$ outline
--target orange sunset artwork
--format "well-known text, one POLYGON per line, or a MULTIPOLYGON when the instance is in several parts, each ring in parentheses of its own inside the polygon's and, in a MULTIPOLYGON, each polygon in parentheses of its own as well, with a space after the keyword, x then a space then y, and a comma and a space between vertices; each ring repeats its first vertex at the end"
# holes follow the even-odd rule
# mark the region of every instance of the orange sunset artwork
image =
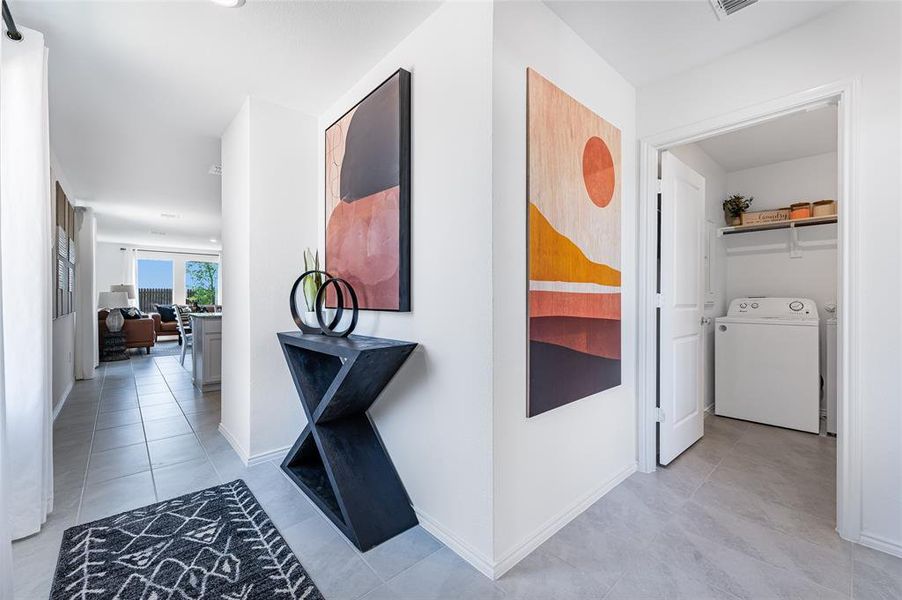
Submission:
POLYGON ((534 416, 621 384, 621 277, 620 266, 621 180, 621 132, 530 68, 528 72, 528 231, 529 281, 528 292, 529 376, 528 416, 534 416))

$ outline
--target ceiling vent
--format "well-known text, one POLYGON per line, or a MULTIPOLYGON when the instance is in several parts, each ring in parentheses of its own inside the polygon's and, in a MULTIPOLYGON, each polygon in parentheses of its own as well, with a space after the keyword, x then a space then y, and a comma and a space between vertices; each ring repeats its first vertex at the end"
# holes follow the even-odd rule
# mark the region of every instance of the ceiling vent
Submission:
POLYGON ((162 218, 171 219, 176 219, 180 218, 180 215, 175 213, 162 212, 160 215, 162 218))
POLYGON ((721 20, 757 2, 757 0, 709 0, 719 20, 721 20))
POLYGON ((215 164, 210 166, 208 173, 211 175, 221 176, 222 174, 222 166, 218 164, 215 164))

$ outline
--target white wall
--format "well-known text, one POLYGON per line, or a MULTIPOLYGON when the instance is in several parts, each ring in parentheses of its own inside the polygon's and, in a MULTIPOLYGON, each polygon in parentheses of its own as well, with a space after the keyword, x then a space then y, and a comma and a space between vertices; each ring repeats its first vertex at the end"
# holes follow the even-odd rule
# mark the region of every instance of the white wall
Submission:
POLYGON ((814 21, 712 63, 640 89, 638 100, 640 135, 652 135, 836 81, 854 77, 859 83, 854 105, 858 132, 854 154, 857 182, 851 201, 862 203, 858 215, 859 237, 852 292, 856 301, 854 319, 860 345, 854 360, 859 370, 854 389, 862 412, 862 541, 902 555, 902 439, 898 431, 902 420, 900 356, 900 316, 898 310, 873 310, 875 299, 898 299, 900 294, 900 166, 900 48, 898 38, 901 6, 897 3, 850 3, 814 21))
MULTIPOLYGON (((484 572, 492 565, 492 456, 491 193, 491 85, 492 5, 487 3, 446 3, 440 7, 319 118, 316 222, 323 223, 323 133, 326 127, 401 66, 412 73, 412 313, 362 312, 356 333, 412 341, 421 344, 370 411, 423 525, 484 572)), ((278 311, 288 313, 280 302, 278 311)))
MULTIPOLYGON (((829 317, 824 307, 837 302, 837 226, 832 224, 798 229, 802 257, 790 258, 789 231, 781 230, 725 237, 723 241, 727 253, 726 266, 726 293, 728 299, 745 296, 761 295, 772 296, 799 296, 813 299, 817 304, 821 320, 829 317)), ((729 192, 755 196, 754 209, 761 210, 788 206, 793 202, 837 198, 837 156, 835 152, 729 173, 727 177, 729 192)))
POLYGON ((493 206, 492 211, 494 342, 494 559, 496 575, 501 574, 636 468, 636 241, 636 142, 635 89, 542 3, 496 3, 494 23, 493 132, 493 206), (527 420, 526 415, 526 247, 526 67, 531 67, 622 131, 622 385, 527 420))
POLYGON ((52 329, 52 359, 51 390, 54 416, 58 413, 72 388, 75 379, 74 372, 75 338, 75 331, 76 313, 73 312, 53 320, 52 329))
MULTIPOLYGON (((95 278, 96 292, 95 296, 104 291, 109 291, 110 286, 123 283, 124 272, 123 271, 122 244, 106 242, 97 242, 95 248, 95 278)), ((95 306, 98 298, 94 298, 95 306)))
MULTIPOLYGON (((51 395, 54 415, 58 414, 75 381, 74 366, 76 315, 73 305, 73 312, 53 319, 51 327, 51 360, 52 364, 51 379, 51 395)), ((56 273, 56 193, 55 184, 58 180, 71 202, 75 199, 70 195, 72 189, 54 154, 50 152, 50 183, 49 187, 50 219, 48 223, 52 244, 50 273, 56 273)), ((50 305, 54 307, 54 299, 52 295, 50 305)))
POLYGON ((823 154, 769 164, 763 166, 730 172, 727 176, 727 184, 730 194, 737 193, 755 198, 749 210, 762 210, 785 207, 795 202, 815 201, 825 199, 836 199, 837 189, 837 152, 823 154))
POLYGON ((283 355, 275 333, 295 329, 288 307, 288 294, 296 277, 303 272, 302 249, 317 245, 316 155, 317 123, 314 117, 250 97, 222 137, 223 193, 223 365, 221 430, 245 461, 255 461, 283 455, 294 442, 306 422, 283 355))
MULTIPOLYGON (((705 178, 705 215, 706 221, 713 223, 713 229, 725 226, 721 202, 728 196, 728 173, 697 144, 688 144, 671 149, 672 154, 705 178)), ((711 255, 711 268, 712 290, 716 293, 712 302, 705 302, 704 315, 712 320, 706 328, 705 343, 705 410, 712 409, 714 402, 714 318, 724 315, 730 298, 726 290, 726 258, 723 241, 715 237, 714 251, 711 255)))
POLYGON ((223 134, 221 143, 222 185, 222 291, 224 306, 222 333, 221 430, 244 459, 248 459, 250 443, 250 295, 248 291, 250 280, 250 231, 248 226, 251 207, 250 198, 250 100, 248 99, 223 134), (227 302, 228 312, 224 309, 227 302))
POLYGON ((97 298, 95 277, 96 229, 96 217, 92 208, 86 207, 77 207, 76 212, 77 242, 76 293, 75 375, 76 379, 93 379, 96 374, 95 369, 99 362, 98 322, 95 316, 97 298))

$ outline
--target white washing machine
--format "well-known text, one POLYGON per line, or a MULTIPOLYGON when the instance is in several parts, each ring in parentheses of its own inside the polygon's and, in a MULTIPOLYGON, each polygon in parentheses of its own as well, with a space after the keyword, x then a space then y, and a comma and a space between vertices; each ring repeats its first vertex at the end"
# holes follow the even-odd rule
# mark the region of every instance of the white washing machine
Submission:
POLYGON ((716 319, 715 330, 715 414, 725 416, 819 434, 820 396, 819 349, 819 321, 817 308, 813 300, 801 298, 738 298, 731 302, 727 316, 716 319))

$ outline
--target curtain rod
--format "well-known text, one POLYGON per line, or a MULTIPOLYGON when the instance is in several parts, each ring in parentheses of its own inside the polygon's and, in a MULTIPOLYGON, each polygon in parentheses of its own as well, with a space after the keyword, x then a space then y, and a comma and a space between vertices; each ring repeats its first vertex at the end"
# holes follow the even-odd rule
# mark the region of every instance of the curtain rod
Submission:
POLYGON ((2 0, 2 16, 7 28, 7 32, 6 34, 12 41, 21 41, 23 37, 17 28, 8 6, 6 0, 2 0))
MULTIPOLYGON (((175 251, 161 250, 155 250, 139 248, 133 248, 133 250, 141 252, 159 253, 168 254, 179 254, 193 256, 206 256, 219 258, 221 256, 218 254, 214 254, 194 252, 175 251)), ((120 247, 120 250, 123 251, 128 250, 128 248, 120 247)))

